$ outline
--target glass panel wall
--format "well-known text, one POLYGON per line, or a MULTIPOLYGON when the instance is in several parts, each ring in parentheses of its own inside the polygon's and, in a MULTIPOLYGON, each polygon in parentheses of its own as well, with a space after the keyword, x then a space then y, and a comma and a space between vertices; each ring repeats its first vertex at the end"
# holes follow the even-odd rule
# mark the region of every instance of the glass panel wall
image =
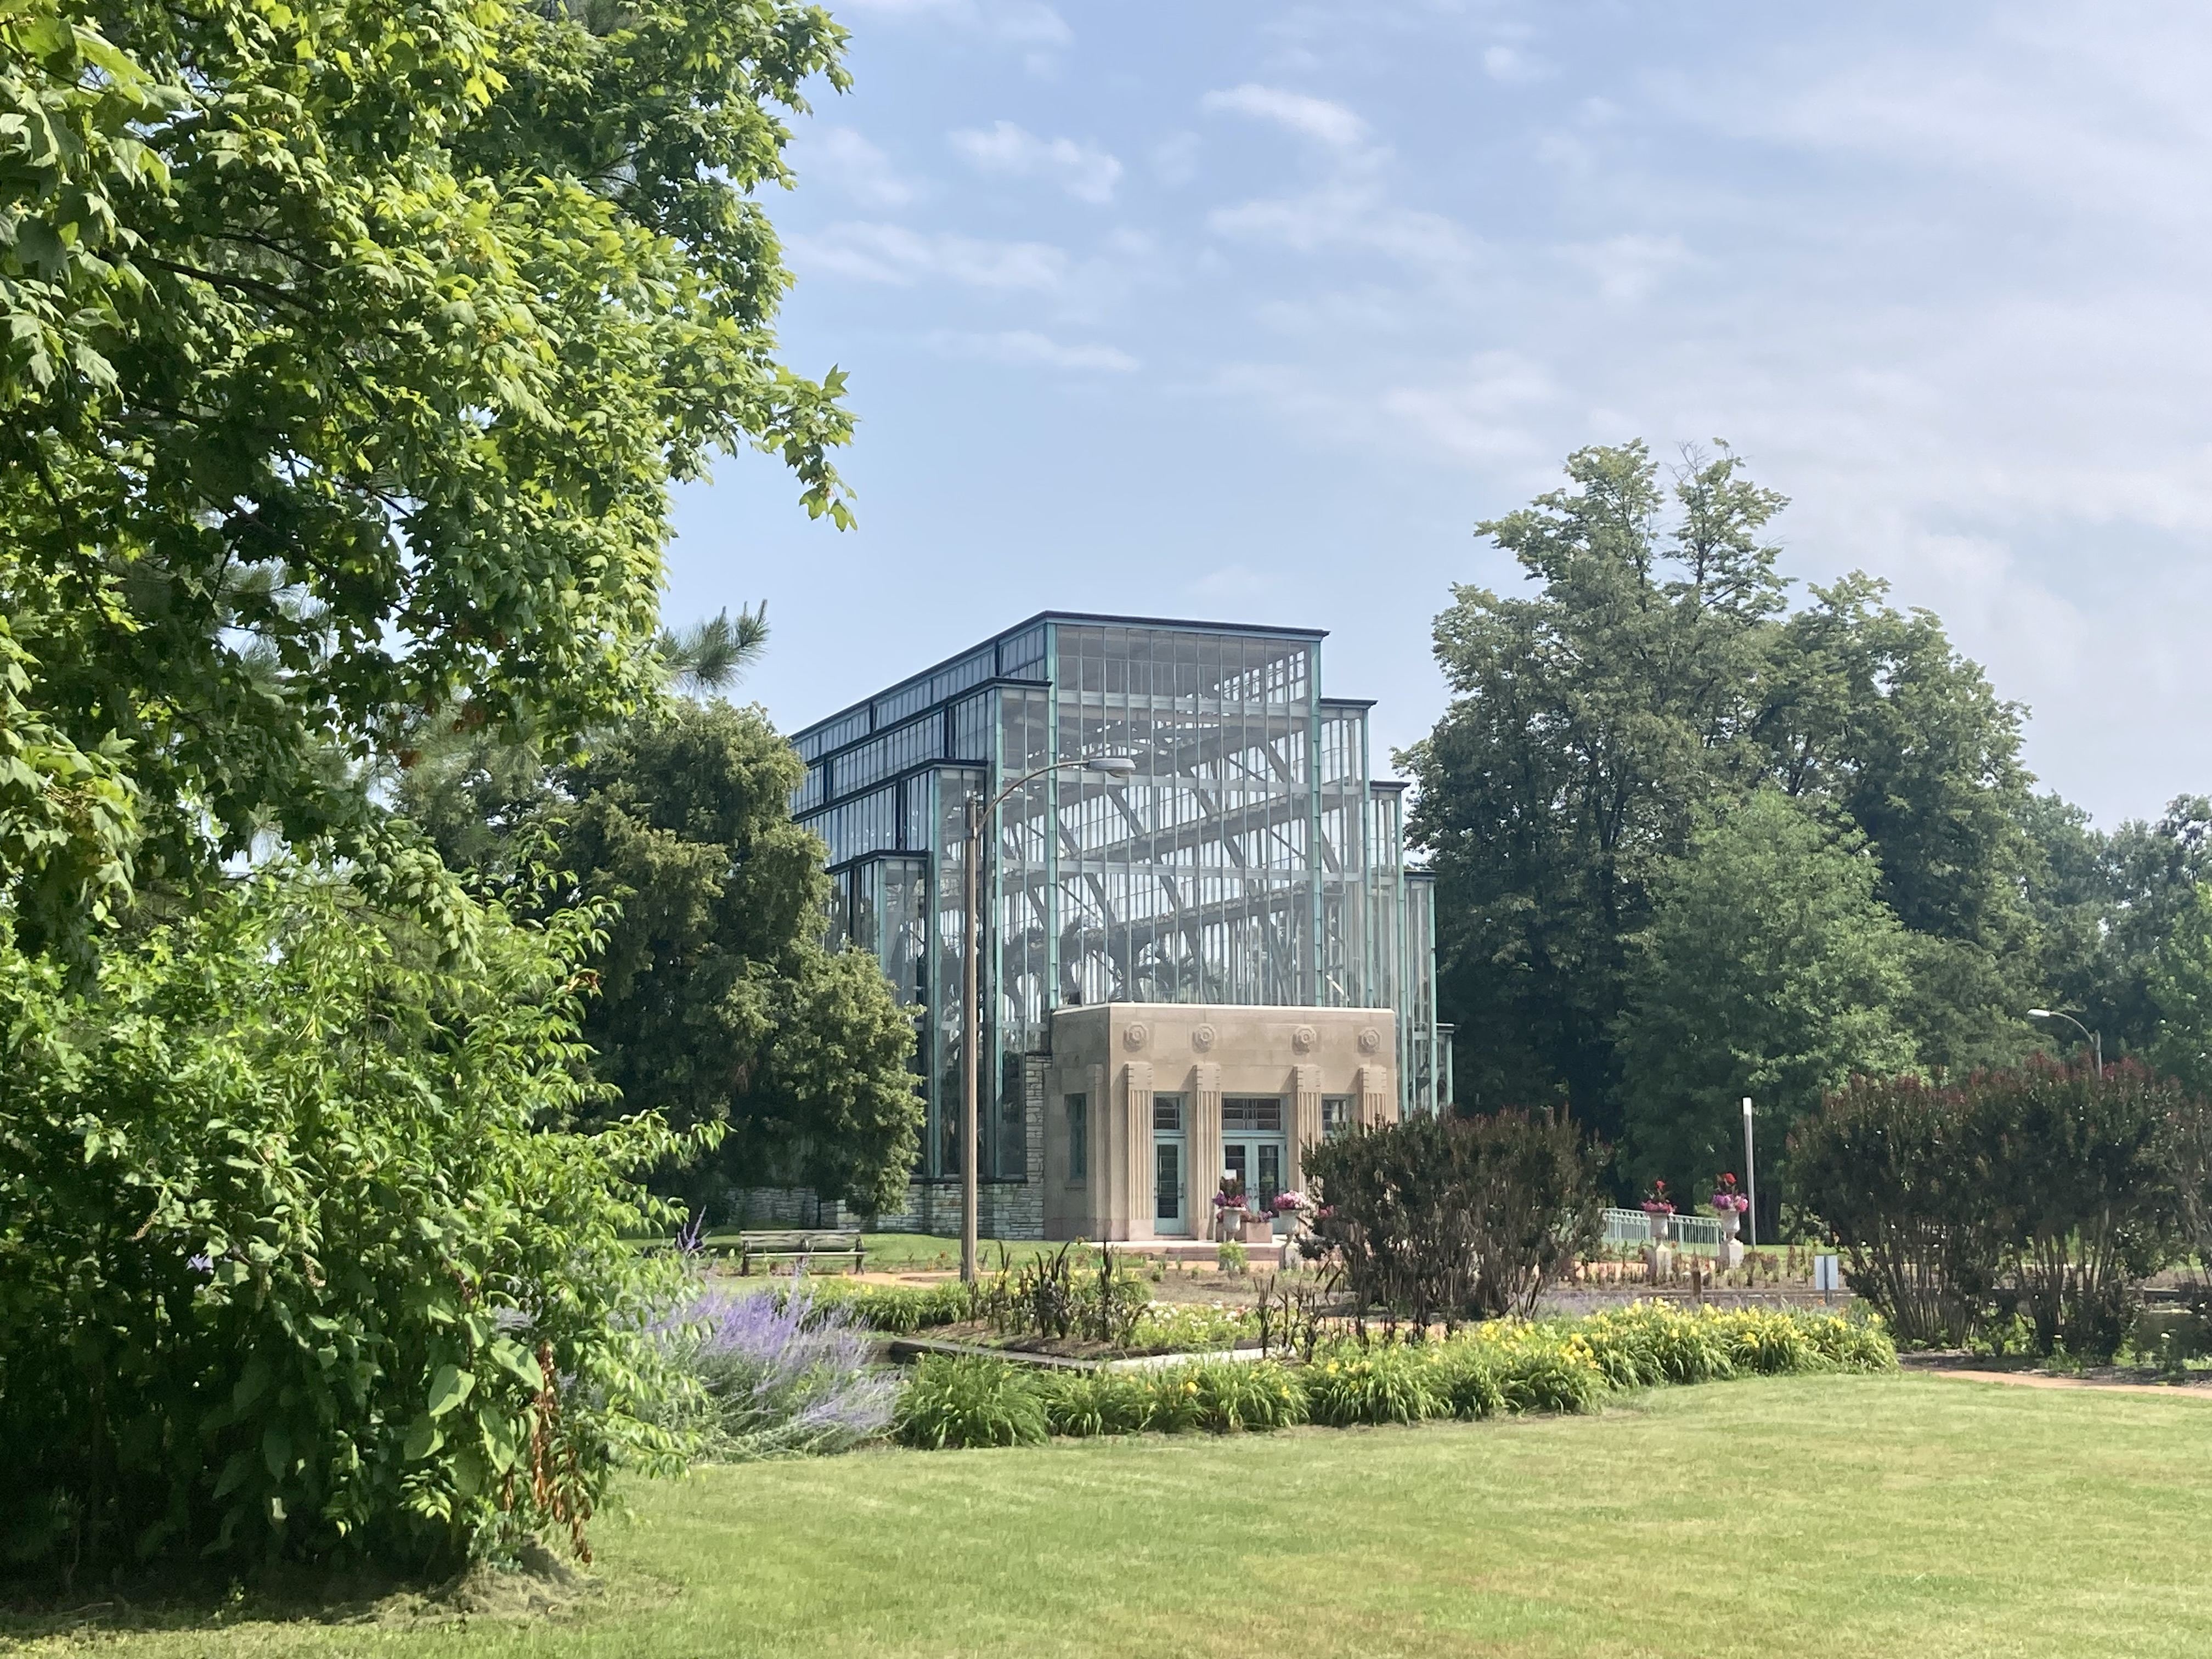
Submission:
MULTIPOLYGON (((938 878, 933 946, 935 988, 932 1093, 928 1145, 934 1151, 930 1175, 954 1176, 960 1172, 958 1140, 962 1090, 963 1017, 964 986, 965 824, 966 802, 984 789, 985 774, 977 769, 945 769, 935 774, 938 878)), ((988 1136, 993 1114, 979 1105, 979 1136, 988 1136)), ((991 1073, 988 1067, 979 1080, 979 1096, 988 1092, 991 1073)), ((988 1028, 982 1053, 989 1053, 988 1028)), ((988 1169, 988 1154, 978 1168, 988 1169)))
POLYGON ((921 1008, 918 1067, 929 1111, 921 1173, 946 1178, 958 1172, 964 799, 1060 761, 1127 754, 1137 766, 1127 781, 1060 770, 1018 787, 994 816, 985 837, 981 1158, 985 1178, 1026 1176, 1022 1055, 1043 1048, 1053 1008, 1119 1000, 1393 1007, 1399 1011, 1401 1107, 1430 1110, 1449 1096, 1436 1043, 1431 889, 1404 865, 1402 785, 1371 781, 1368 704, 1319 698, 1316 639, 1158 623, 1047 616, 901 684, 794 739, 811 765, 793 808, 829 847, 836 888, 825 931, 876 953, 901 996, 921 1008))
POLYGON ((1367 723, 1364 706, 1322 703, 1320 720, 1318 845, 1322 901, 1316 1004, 1331 1006, 1368 1006, 1370 879, 1367 800, 1367 723))
POLYGON ((1313 1001, 1315 914, 1312 647, 1307 641, 1063 622, 1054 628, 1055 755, 1130 755, 1137 773, 1119 786, 1062 775, 1053 878, 1058 911, 1057 999, 1063 1006, 1117 1000, 1292 1004, 1313 1001))
POLYGON ((1434 878, 1414 873, 1406 878, 1408 994, 1404 1024, 1410 1051, 1403 1072, 1407 1110, 1435 1114, 1445 1098, 1440 1091, 1434 972, 1434 878))

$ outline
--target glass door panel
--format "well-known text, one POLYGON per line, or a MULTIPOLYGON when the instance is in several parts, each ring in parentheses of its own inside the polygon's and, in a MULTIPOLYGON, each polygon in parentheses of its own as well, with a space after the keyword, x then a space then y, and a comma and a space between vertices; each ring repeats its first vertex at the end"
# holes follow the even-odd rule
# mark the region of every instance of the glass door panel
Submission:
POLYGON ((1185 1190, 1183 1100, 1180 1095, 1156 1094, 1153 1103, 1155 1197, 1155 1233, 1161 1235, 1188 1235, 1192 1227, 1186 1209, 1185 1190))
POLYGON ((1243 1179, 1246 1207, 1269 1214, 1273 1199, 1284 1189, 1288 1158, 1283 1103, 1279 1097, 1229 1097, 1223 1103, 1223 1170, 1243 1179))
POLYGON ((1156 1139, 1154 1156, 1155 1183, 1155 1233, 1180 1234, 1189 1231, 1188 1221, 1183 1213, 1182 1149, 1181 1140, 1156 1139))

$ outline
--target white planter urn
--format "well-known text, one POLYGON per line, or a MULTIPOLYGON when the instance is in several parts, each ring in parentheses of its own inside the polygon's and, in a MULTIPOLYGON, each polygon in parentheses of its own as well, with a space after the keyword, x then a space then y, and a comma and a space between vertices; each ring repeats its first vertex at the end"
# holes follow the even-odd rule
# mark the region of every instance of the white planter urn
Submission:
POLYGON ((1724 1210, 1717 1213, 1721 1236, 1718 1249, 1718 1264, 1723 1270, 1733 1270, 1741 1266, 1745 1258, 1745 1248, 1737 1237, 1741 1223, 1741 1211, 1724 1210))

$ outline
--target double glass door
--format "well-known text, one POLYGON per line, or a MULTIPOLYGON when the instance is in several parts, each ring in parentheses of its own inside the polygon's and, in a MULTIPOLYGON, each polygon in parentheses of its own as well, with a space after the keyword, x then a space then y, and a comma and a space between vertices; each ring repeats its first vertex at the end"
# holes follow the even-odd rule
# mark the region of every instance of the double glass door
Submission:
POLYGON ((1249 1207, 1267 1212, 1274 1197, 1285 1189, 1288 1159, 1283 1104, 1279 1097, 1225 1097, 1221 1109, 1224 1171, 1241 1176, 1249 1207))

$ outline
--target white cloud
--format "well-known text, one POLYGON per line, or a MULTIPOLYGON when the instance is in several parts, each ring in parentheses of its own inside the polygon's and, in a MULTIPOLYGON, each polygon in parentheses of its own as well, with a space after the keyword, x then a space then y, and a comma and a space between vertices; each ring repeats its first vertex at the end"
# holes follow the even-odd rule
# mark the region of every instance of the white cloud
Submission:
POLYGON ((1256 199, 1212 211, 1207 222, 1217 234, 1242 240, 1273 243, 1306 253, 1328 249, 1352 249, 1376 254, 1435 275, 1462 271, 1477 263, 1480 245, 1462 227, 1443 215, 1394 205, 1378 187, 1364 180, 1336 179, 1297 197, 1256 199))
POLYGON ((1444 378, 1385 390, 1376 401, 1398 429, 1462 461, 1515 469, 1550 461, 1552 446, 1544 429, 1551 415, 1563 405, 1565 395, 1551 369, 1513 351, 1478 353, 1458 371, 1444 378))
POLYGON ((1000 120, 989 130, 959 130, 949 135, 954 149, 979 171, 1016 177, 1048 179, 1077 199, 1096 204, 1109 203, 1123 169, 1117 158, 1097 146, 1063 137, 1044 140, 1010 121, 1000 120))
POLYGON ((1057 290, 1066 282, 1070 261, 1063 250, 1046 244, 981 240, 949 233, 926 234, 900 226, 847 221, 815 235, 794 234, 787 239, 793 265, 802 276, 819 271, 857 280, 904 286, 932 277, 988 289, 1057 290))
POLYGON ((1367 132, 1366 124, 1347 106, 1320 98, 1249 82, 1230 89, 1208 92, 1200 101, 1206 112, 1235 113, 1258 119, 1267 120, 1338 148, 1349 148, 1362 143, 1367 132))
POLYGON ((1481 57, 1484 71, 1491 79, 1505 83, 1525 83, 1548 78, 1553 71, 1550 65, 1516 48, 1503 45, 1495 45, 1486 49, 1481 57))
POLYGON ((932 344, 952 355, 979 357, 1011 365, 1109 373, 1132 373, 1140 366, 1137 359, 1117 348, 1102 344, 1065 344, 1031 331, 1019 330, 981 334, 966 334, 941 331, 931 337, 932 344))
POLYGON ((795 149, 793 166, 803 175, 817 174, 838 187, 860 206, 874 209, 903 206, 913 203, 924 192, 921 185, 901 175, 887 154, 851 127, 830 127, 806 137, 795 149))
MULTIPOLYGON (((1279 565, 1289 582, 1328 567, 1298 540, 1368 513, 1402 578, 1387 596, 1347 595, 1367 638, 1402 628, 1418 658, 1419 616, 1451 579, 1508 580, 1465 530, 1559 483, 1559 458, 1583 442, 1729 439, 1794 505, 1778 524, 1792 572, 1815 580, 1860 566, 1893 581, 1895 603, 1932 606, 2003 694, 2031 704, 2027 762, 2107 820, 2212 780, 2212 724, 2197 714, 2212 601, 2212 223, 2200 204, 2212 166, 2212 20, 2164 0, 1977 0, 1911 15, 1903 8, 1738 9, 1694 23, 1661 9, 1611 8, 1606 27, 1515 36, 1497 20, 1516 0, 1300 0, 1299 62, 1214 40, 1188 91, 1115 79, 1150 43, 1135 13, 1085 8, 1084 34, 1112 37, 1080 117, 998 97, 1029 46, 986 49, 981 0, 857 0, 877 37, 933 18, 956 87, 920 142, 996 107, 1096 138, 1152 185, 1191 178, 1204 135, 1201 211, 1152 221, 1156 247, 1096 236, 1047 244, 806 222, 804 189, 789 226, 798 268, 867 283, 844 297, 845 323, 926 342, 938 327, 1006 331, 944 337, 942 350, 1015 364, 1085 391, 1158 385, 1162 426, 1189 447, 1224 439, 1202 483, 1165 476, 1162 499, 1184 501, 1223 477, 1298 504, 1259 535, 1265 554, 1171 530, 1157 540, 1146 578, 1241 602, 1279 565), (1300 135, 1295 156, 1234 143, 1216 116, 1300 135), (1356 22, 1381 18, 1398 62, 1378 64, 1356 22), (1486 78, 1551 71, 1525 89, 1486 78)), ((1094 445, 1080 481, 1115 514, 1130 428, 1000 431, 1002 444, 1094 445)), ((853 219, 983 232, 993 221, 920 220, 896 195, 920 179, 872 183, 854 155, 853 219)), ((1361 685, 1419 731, 1428 682, 1382 661, 1361 685)), ((1000 410, 955 410, 987 428, 1000 410)))

